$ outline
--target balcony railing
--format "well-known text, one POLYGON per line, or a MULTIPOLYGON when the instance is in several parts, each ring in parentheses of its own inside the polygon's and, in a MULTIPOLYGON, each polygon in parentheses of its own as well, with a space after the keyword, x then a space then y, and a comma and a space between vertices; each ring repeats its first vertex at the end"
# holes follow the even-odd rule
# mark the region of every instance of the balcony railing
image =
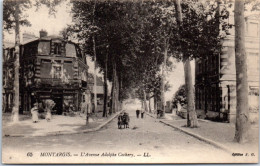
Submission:
POLYGON ((80 81, 81 80, 68 79, 52 78, 40 78, 38 82, 40 84, 48 84, 52 86, 61 86, 68 85, 68 86, 72 85, 76 86, 74 85, 79 85, 80 81))

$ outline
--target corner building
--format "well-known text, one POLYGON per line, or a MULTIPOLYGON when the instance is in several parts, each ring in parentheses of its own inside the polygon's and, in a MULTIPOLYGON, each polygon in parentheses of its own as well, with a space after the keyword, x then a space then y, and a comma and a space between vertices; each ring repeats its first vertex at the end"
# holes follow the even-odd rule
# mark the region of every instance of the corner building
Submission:
MULTIPOLYGON (((215 120, 231 122, 235 122, 236 114, 236 80, 235 57, 235 33, 234 27, 229 30, 230 33, 223 42, 222 54, 209 56, 208 55, 207 59, 196 59, 195 64, 195 96, 196 100, 195 103, 197 112, 199 117, 215 120)), ((249 100, 250 121, 258 120, 258 112, 259 106, 258 102, 259 96, 259 32, 260 27, 259 24, 259 19, 255 16, 251 16, 246 18, 246 31, 245 42, 247 58, 247 64, 249 100)), ((234 16, 230 16, 228 22, 234 25, 234 16)))
MULTIPOLYGON (((86 97, 89 92, 87 85, 88 68, 85 56, 82 54, 78 45, 72 42, 66 41, 57 36, 47 36, 47 32, 41 31, 40 34, 40 38, 34 39, 26 42, 20 45, 20 114, 24 111, 29 111, 35 102, 40 102, 46 99, 52 99, 56 104, 54 108, 56 114, 61 114, 67 109, 68 105, 72 106, 75 112, 79 109, 81 102, 86 101, 86 97)), ((5 72, 3 75, 4 80, 3 81, 5 92, 9 92, 11 88, 7 83, 13 80, 12 77, 13 68, 6 68, 12 64, 14 58, 8 58, 13 56, 14 48, 7 49, 4 65, 5 72), (10 77, 7 74, 11 72, 10 77), (13 60, 9 62, 9 59, 13 60)), ((11 111, 12 99, 8 96, 3 96, 6 112, 11 111)), ((10 96, 14 96, 10 93, 9 94, 10 96)))

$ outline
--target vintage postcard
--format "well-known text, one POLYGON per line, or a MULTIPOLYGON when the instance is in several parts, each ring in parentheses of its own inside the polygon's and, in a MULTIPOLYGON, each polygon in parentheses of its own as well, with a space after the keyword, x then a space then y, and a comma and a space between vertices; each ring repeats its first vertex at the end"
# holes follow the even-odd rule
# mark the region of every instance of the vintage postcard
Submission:
POLYGON ((197 0, 170 0, 166 1, 156 0, 5 0, 0 4, 3 5, 2 50, 2 163, 7 164, 168 164, 213 163, 258 163, 259 153, 258 145, 259 141, 259 63, 260 41, 260 1, 220 0, 201 1, 197 0))

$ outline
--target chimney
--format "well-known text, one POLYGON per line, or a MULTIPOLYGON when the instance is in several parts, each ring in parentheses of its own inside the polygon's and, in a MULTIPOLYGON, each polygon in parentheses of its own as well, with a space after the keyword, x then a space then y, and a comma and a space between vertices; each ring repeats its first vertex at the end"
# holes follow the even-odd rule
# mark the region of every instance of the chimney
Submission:
POLYGON ((38 33, 40 33, 40 38, 48 36, 47 35, 47 31, 43 30, 42 30, 38 33))

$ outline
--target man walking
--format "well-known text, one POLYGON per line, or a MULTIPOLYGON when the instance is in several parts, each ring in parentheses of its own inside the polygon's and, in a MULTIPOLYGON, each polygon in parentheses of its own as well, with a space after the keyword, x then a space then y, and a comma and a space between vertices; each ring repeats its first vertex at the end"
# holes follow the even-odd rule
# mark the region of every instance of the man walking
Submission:
POLYGON ((140 110, 136 110, 136 114, 137 118, 139 118, 140 110))
POLYGON ((143 120, 144 114, 144 109, 141 109, 141 117, 143 120))

